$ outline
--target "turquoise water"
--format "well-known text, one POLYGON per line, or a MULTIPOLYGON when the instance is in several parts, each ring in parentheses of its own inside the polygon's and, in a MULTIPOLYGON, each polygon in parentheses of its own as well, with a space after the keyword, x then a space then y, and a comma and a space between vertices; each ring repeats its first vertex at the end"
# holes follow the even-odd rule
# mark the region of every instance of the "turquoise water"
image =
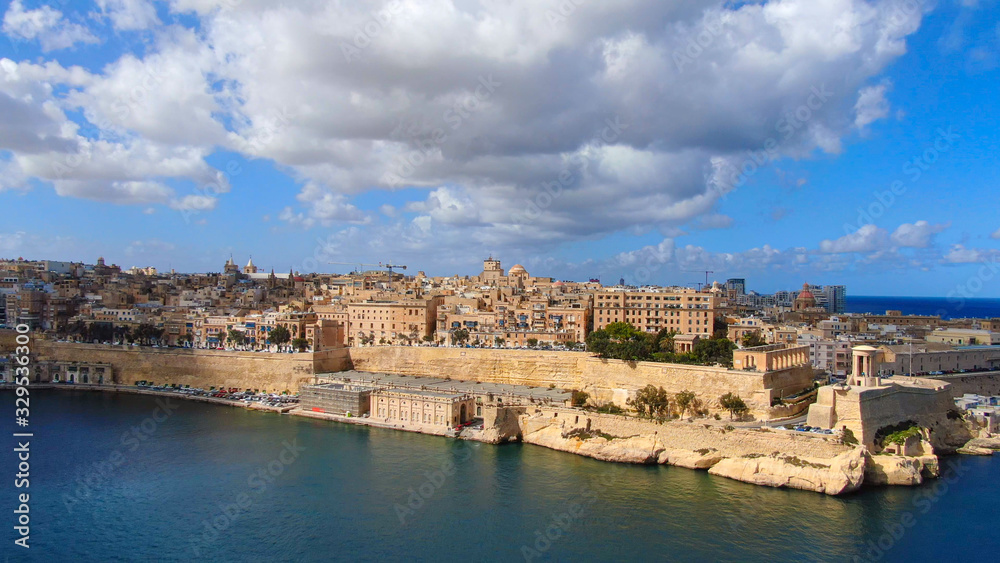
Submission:
MULTIPOLYGON (((150 397, 73 392, 36 392, 32 404, 30 551, 12 545, 16 489, 8 477, 2 506, 8 532, 3 551, 13 561, 479 561, 741 561, 926 560, 994 559, 998 549, 1000 459, 961 457, 947 460, 953 480, 919 488, 872 489, 843 498, 753 486, 681 468, 615 465, 528 445, 495 446, 174 400, 177 409, 167 417, 150 397), (869 543, 881 540, 883 547, 873 551, 869 543)), ((2 469, 13 476, 16 462, 7 447, 2 469)), ((4 404, 13 405, 13 393, 3 393, 4 404)))

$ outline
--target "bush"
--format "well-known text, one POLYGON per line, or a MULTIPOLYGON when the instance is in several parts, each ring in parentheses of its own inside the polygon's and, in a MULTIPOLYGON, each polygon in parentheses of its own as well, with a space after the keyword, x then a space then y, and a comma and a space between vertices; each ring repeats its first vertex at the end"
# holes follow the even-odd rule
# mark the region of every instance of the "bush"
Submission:
POLYGON ((912 426, 904 430, 898 431, 888 435, 884 440, 883 443, 888 444, 894 443, 901 446, 905 443, 908 438, 915 436, 920 436, 920 428, 917 426, 912 426))
POLYGON ((595 409, 597 413, 612 414, 625 414, 624 409, 612 403, 606 403, 606 404, 599 406, 595 409))
POLYGON ((585 406, 590 397, 589 394, 583 391, 576 390, 572 390, 571 405, 575 407, 580 407, 585 406))

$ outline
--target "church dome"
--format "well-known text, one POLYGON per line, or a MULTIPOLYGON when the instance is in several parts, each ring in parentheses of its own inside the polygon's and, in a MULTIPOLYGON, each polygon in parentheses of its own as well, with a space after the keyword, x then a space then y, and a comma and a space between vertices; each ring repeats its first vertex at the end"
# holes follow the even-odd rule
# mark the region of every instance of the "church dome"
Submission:
POLYGON ((523 266, 519 264, 516 264, 510 268, 509 273, 511 275, 524 274, 528 274, 523 266))

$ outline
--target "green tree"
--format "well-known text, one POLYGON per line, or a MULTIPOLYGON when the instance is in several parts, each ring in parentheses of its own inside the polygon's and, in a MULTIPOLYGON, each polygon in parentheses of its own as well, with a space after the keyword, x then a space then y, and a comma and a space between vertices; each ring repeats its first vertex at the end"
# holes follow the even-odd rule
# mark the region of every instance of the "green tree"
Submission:
POLYGON ((293 339, 291 343, 294 348, 298 349, 299 352, 303 352, 308 348, 309 344, 308 340, 300 337, 300 338, 293 339))
POLYGON ((741 416, 747 413, 750 410, 741 397, 730 392, 720 397, 719 402, 723 409, 729 411, 732 420, 734 416, 741 416))
POLYGON ((270 331, 267 338, 268 342, 277 346, 280 352, 281 347, 291 341, 291 335, 288 329, 284 325, 279 325, 270 331))
POLYGON ((728 325, 723 318, 717 317, 713 319, 713 332, 712 339, 716 339, 719 340, 728 338, 728 325))
POLYGON ((572 395, 571 402, 572 406, 577 407, 581 407, 585 406, 589 398, 589 394, 583 391, 576 390, 572 390, 572 395))
POLYGON ((533 348, 537 346, 538 344, 538 339, 536 338, 528 338, 526 342, 528 346, 528 347, 533 348))
POLYGON ((228 330, 228 340, 232 341, 236 346, 241 346, 245 344, 246 340, 245 333, 241 331, 235 330, 228 330))
POLYGON ((468 330, 462 328, 456 330, 452 332, 452 342, 457 345, 462 346, 469 340, 470 336, 468 330))
POLYGON ((662 420, 666 418, 669 408, 669 398, 666 390, 662 387, 658 388, 652 385, 647 386, 637 391, 634 399, 629 399, 628 404, 637 410, 640 416, 662 420))
POLYGON ((766 345, 766 342, 759 331, 756 331, 745 334, 742 338, 741 341, 743 348, 748 348, 766 345))
POLYGON ((696 362, 709 365, 718 363, 728 367, 733 366, 733 352, 736 348, 736 344, 727 339, 709 339, 707 340, 699 340, 693 347, 691 354, 696 362))
POLYGON ((688 409, 693 407, 697 399, 694 392, 686 390, 683 390, 674 395, 674 402, 681 416, 683 416, 688 409))
POLYGON ((586 344, 587 350, 601 357, 608 357, 608 354, 611 342, 610 337, 606 331, 602 329, 590 333, 586 338, 586 344))
POLYGON ((629 323, 617 322, 608 325, 605 329, 592 332, 587 339, 588 350, 597 354, 601 357, 619 359, 629 361, 634 361, 652 359, 650 347, 652 341, 649 335, 638 330, 629 323))
POLYGON ((494 338, 494 346, 497 347, 503 347, 505 344, 505 339, 501 337, 497 336, 495 337, 494 338))

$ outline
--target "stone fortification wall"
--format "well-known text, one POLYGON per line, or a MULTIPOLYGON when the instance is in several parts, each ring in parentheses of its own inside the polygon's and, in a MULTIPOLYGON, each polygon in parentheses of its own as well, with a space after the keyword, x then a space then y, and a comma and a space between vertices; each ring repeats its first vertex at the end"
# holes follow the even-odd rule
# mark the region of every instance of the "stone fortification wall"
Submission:
POLYGON ((457 379, 545 387, 552 385, 564 389, 577 389, 588 392, 597 403, 613 402, 623 406, 636 390, 650 384, 663 387, 671 393, 687 390, 693 391, 708 408, 718 409, 717 398, 730 391, 742 397, 753 410, 754 414, 767 415, 773 398, 779 393, 787 395, 812 386, 812 369, 805 367, 770 373, 651 362, 629 362, 600 359, 581 352, 553 352, 547 351, 378 346, 351 348, 351 357, 355 370, 433 377, 449 376, 457 379))
POLYGON ((871 389, 857 387, 846 390, 834 389, 834 397, 836 408, 836 428, 847 427, 864 446, 873 447, 877 432, 881 429, 908 421, 916 422, 921 427, 930 429, 930 440, 935 448, 944 451, 951 451, 971 438, 961 420, 954 416, 955 408, 949 386, 941 382, 930 380, 924 380, 929 385, 923 386, 893 385, 871 389))
POLYGON ((982 372, 984 373, 937 376, 932 379, 948 383, 952 398, 960 398, 963 394, 1000 395, 1000 373, 996 372, 982 372))
POLYGON ((315 354, 309 353, 286 354, 164 348, 133 347, 63 343, 38 341, 33 345, 39 361, 69 361, 106 363, 112 365, 115 382, 130 384, 137 380, 146 380, 161 384, 178 384, 201 388, 218 387, 261 390, 270 392, 297 391, 300 385, 312 382, 315 362, 324 367, 344 369, 350 365, 347 349, 326 351, 315 354))

